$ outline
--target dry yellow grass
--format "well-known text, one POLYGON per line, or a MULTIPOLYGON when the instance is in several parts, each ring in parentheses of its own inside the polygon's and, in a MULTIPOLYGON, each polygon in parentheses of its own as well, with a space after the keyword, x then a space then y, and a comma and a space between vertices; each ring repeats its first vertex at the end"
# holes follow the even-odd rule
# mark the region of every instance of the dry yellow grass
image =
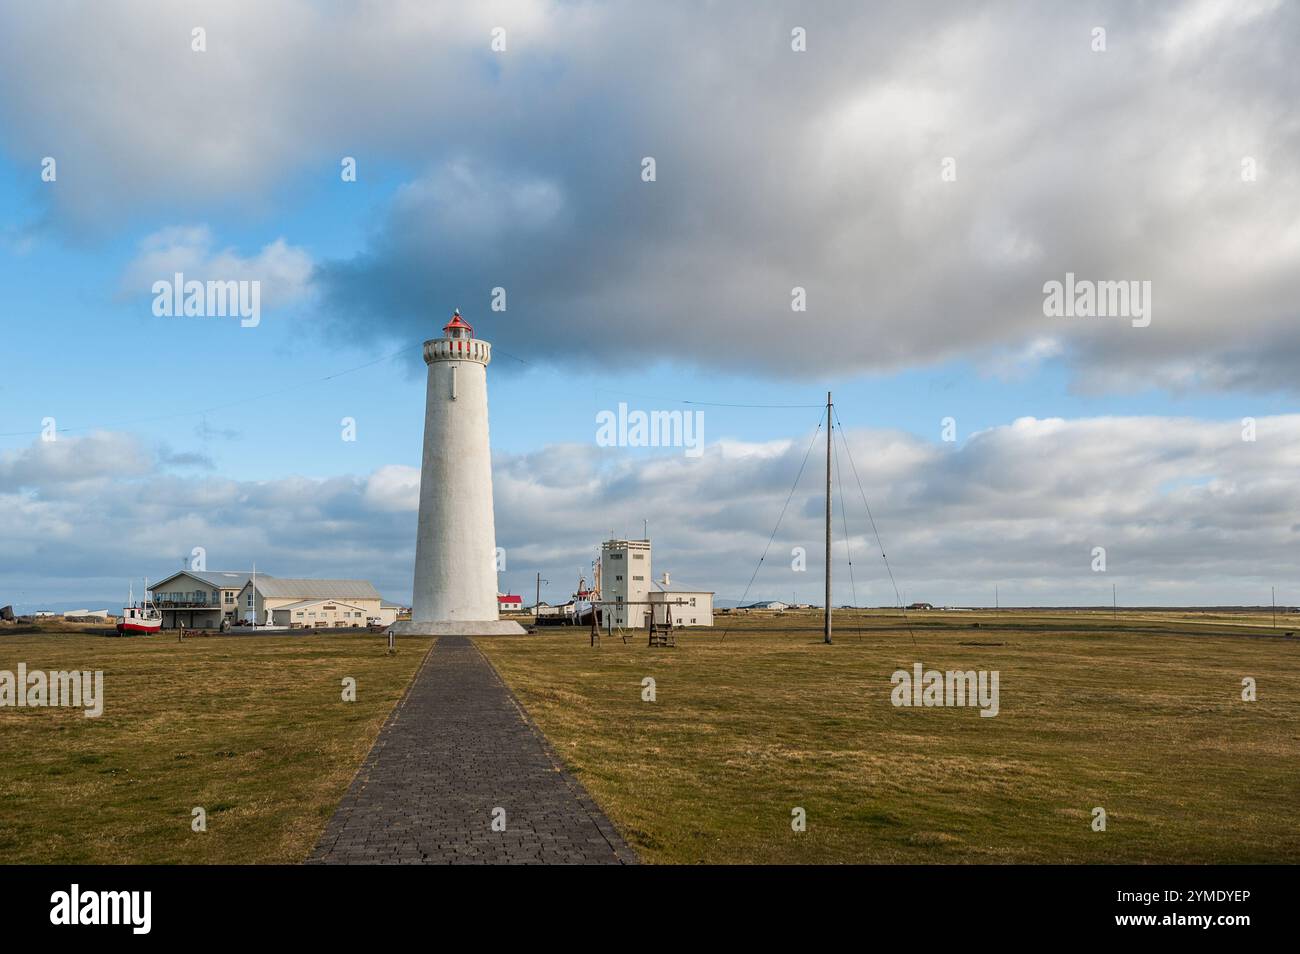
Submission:
POLYGON ((679 633, 678 649, 648 649, 641 633, 628 645, 607 637, 593 650, 580 629, 518 640, 478 641, 564 758, 645 859, 658 862, 936 862, 1171 863, 1300 862, 1300 831, 1293 818, 1300 796, 1300 641, 1268 638, 1267 619, 1149 612, 1113 621, 1108 613, 931 613, 914 618, 916 645, 894 617, 873 613, 840 616, 836 645, 821 646, 819 620, 812 615, 735 617, 725 644, 718 630, 679 633), (889 676, 920 661, 929 669, 999 669, 1001 714, 983 719, 974 708, 894 708, 889 676), (1241 680, 1248 675, 1258 681, 1259 701, 1243 702, 1241 680), (807 832, 791 831, 791 809, 807 810, 807 832), (1106 808, 1107 831, 1091 830, 1093 807, 1106 808), (642 679, 656 679, 657 702, 642 702, 642 679))
MULTIPOLYGON (((1296 862, 1300 854, 1294 811, 1300 791, 1300 641, 1265 638, 1267 618, 1147 613, 1112 621, 1108 613, 931 614, 914 619, 917 645, 885 614, 861 614, 862 634, 842 615, 836 645, 824 648, 814 616, 739 618, 724 644, 720 629, 683 634, 676 650, 648 650, 642 634, 592 650, 583 631, 479 641, 560 752, 646 860, 665 862, 962 862, 1296 862), (920 660, 927 668, 1000 669, 1001 715, 982 720, 975 709, 895 709, 890 703, 890 673, 920 660), (1242 677, 1258 679, 1258 702, 1241 701, 1242 677), (1110 814, 1106 833, 1089 827, 1094 805, 1110 814), (807 809, 808 831, 790 830, 793 807, 807 809), (642 678, 656 678, 657 702, 641 702, 642 678)), ((409 682, 430 641, 404 640, 393 658, 375 636, 109 639, 73 634, 11 635, 0 635, 0 669, 104 669, 107 704, 100 720, 59 709, 0 709, 0 855, 6 862, 297 862, 307 856, 383 721, 409 682), (342 677, 358 679, 358 703, 340 701, 342 677), (209 832, 190 832, 190 810, 207 809, 209 832)))
POLYGON ((408 685, 431 641, 402 640, 397 655, 389 657, 383 637, 354 635, 226 637, 176 641, 174 635, 118 639, 52 632, 26 635, 0 635, 0 669, 14 671, 21 661, 31 670, 104 670, 105 713, 97 720, 72 709, 0 709, 0 858, 9 863, 288 863, 302 861, 311 850, 383 722, 408 685), (357 679, 357 702, 345 704, 341 697, 343 677, 357 679), (206 809, 208 831, 191 831, 192 808, 206 809))

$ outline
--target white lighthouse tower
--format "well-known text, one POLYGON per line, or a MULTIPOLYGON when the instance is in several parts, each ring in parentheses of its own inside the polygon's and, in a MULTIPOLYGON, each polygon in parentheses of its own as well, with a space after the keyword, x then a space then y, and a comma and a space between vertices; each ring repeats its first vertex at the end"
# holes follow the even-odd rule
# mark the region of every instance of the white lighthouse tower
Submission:
POLYGON ((457 310, 443 330, 443 337, 425 341, 422 354, 428 367, 425 421, 412 612, 412 621, 394 624, 393 630, 400 635, 492 635, 521 634, 525 631, 515 622, 498 619, 495 531, 488 421, 486 369, 491 357, 491 344, 477 338, 457 310))

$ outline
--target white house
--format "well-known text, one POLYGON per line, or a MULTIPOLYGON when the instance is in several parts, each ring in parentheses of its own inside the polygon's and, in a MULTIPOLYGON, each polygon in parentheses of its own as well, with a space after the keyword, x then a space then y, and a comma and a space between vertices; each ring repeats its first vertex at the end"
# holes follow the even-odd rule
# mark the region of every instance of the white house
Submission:
POLYGON ((665 610, 660 609, 659 604, 663 604, 671 614, 673 626, 714 626, 713 611, 714 592, 671 585, 670 575, 665 572, 661 581, 654 581, 654 589, 650 592, 649 599, 657 621, 665 622, 665 610))
MULTIPOLYGON (((269 610, 273 624, 294 627, 362 627, 387 620, 381 596, 370 582, 358 580, 287 579, 268 576, 258 573, 255 583, 252 579, 239 591, 238 602, 241 618, 264 622, 269 610)), ((387 625, 397 618, 395 609, 390 611, 392 618, 387 625)))
POLYGON ((162 613, 164 628, 189 628, 218 629, 223 622, 234 622, 238 614, 238 595, 251 577, 250 571, 206 571, 184 570, 153 583, 149 587, 153 601, 162 613))
POLYGON ((499 612, 505 613, 518 612, 522 612, 523 608, 523 601, 521 596, 509 594, 497 596, 499 612))

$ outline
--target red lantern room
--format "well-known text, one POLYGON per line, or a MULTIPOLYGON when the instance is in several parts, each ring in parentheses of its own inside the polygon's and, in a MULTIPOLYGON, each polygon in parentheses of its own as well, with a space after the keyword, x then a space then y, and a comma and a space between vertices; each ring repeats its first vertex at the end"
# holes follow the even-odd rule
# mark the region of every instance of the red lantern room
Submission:
POLYGON ((450 321, 443 329, 445 338, 456 340, 468 340, 474 337, 472 328, 461 316, 456 308, 450 321))

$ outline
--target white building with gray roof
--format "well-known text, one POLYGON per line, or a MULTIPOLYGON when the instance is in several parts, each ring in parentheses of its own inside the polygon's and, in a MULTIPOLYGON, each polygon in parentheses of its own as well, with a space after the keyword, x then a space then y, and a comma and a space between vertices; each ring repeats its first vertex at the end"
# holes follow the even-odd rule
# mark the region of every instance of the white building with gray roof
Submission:
POLYGON ((183 570, 150 585, 153 600, 163 614, 163 628, 217 629, 249 620, 266 623, 268 609, 275 625, 306 628, 364 626, 373 623, 388 625, 395 621, 399 607, 383 599, 371 583, 360 580, 289 579, 258 572, 255 577, 252 571, 207 571, 183 570))
POLYGON ((273 624, 279 626, 321 628, 361 627, 373 623, 389 625, 396 620, 396 610, 384 601, 373 585, 365 580, 333 580, 280 578, 259 573, 255 580, 250 579, 240 592, 238 598, 241 618, 265 622, 269 610, 273 624))
POLYGON ((698 626, 714 626, 714 592, 672 584, 670 576, 666 571, 660 580, 653 581, 653 588, 649 594, 649 601, 657 622, 667 622, 667 614, 671 613, 673 627, 698 626), (659 609, 661 603, 665 608, 659 609))

